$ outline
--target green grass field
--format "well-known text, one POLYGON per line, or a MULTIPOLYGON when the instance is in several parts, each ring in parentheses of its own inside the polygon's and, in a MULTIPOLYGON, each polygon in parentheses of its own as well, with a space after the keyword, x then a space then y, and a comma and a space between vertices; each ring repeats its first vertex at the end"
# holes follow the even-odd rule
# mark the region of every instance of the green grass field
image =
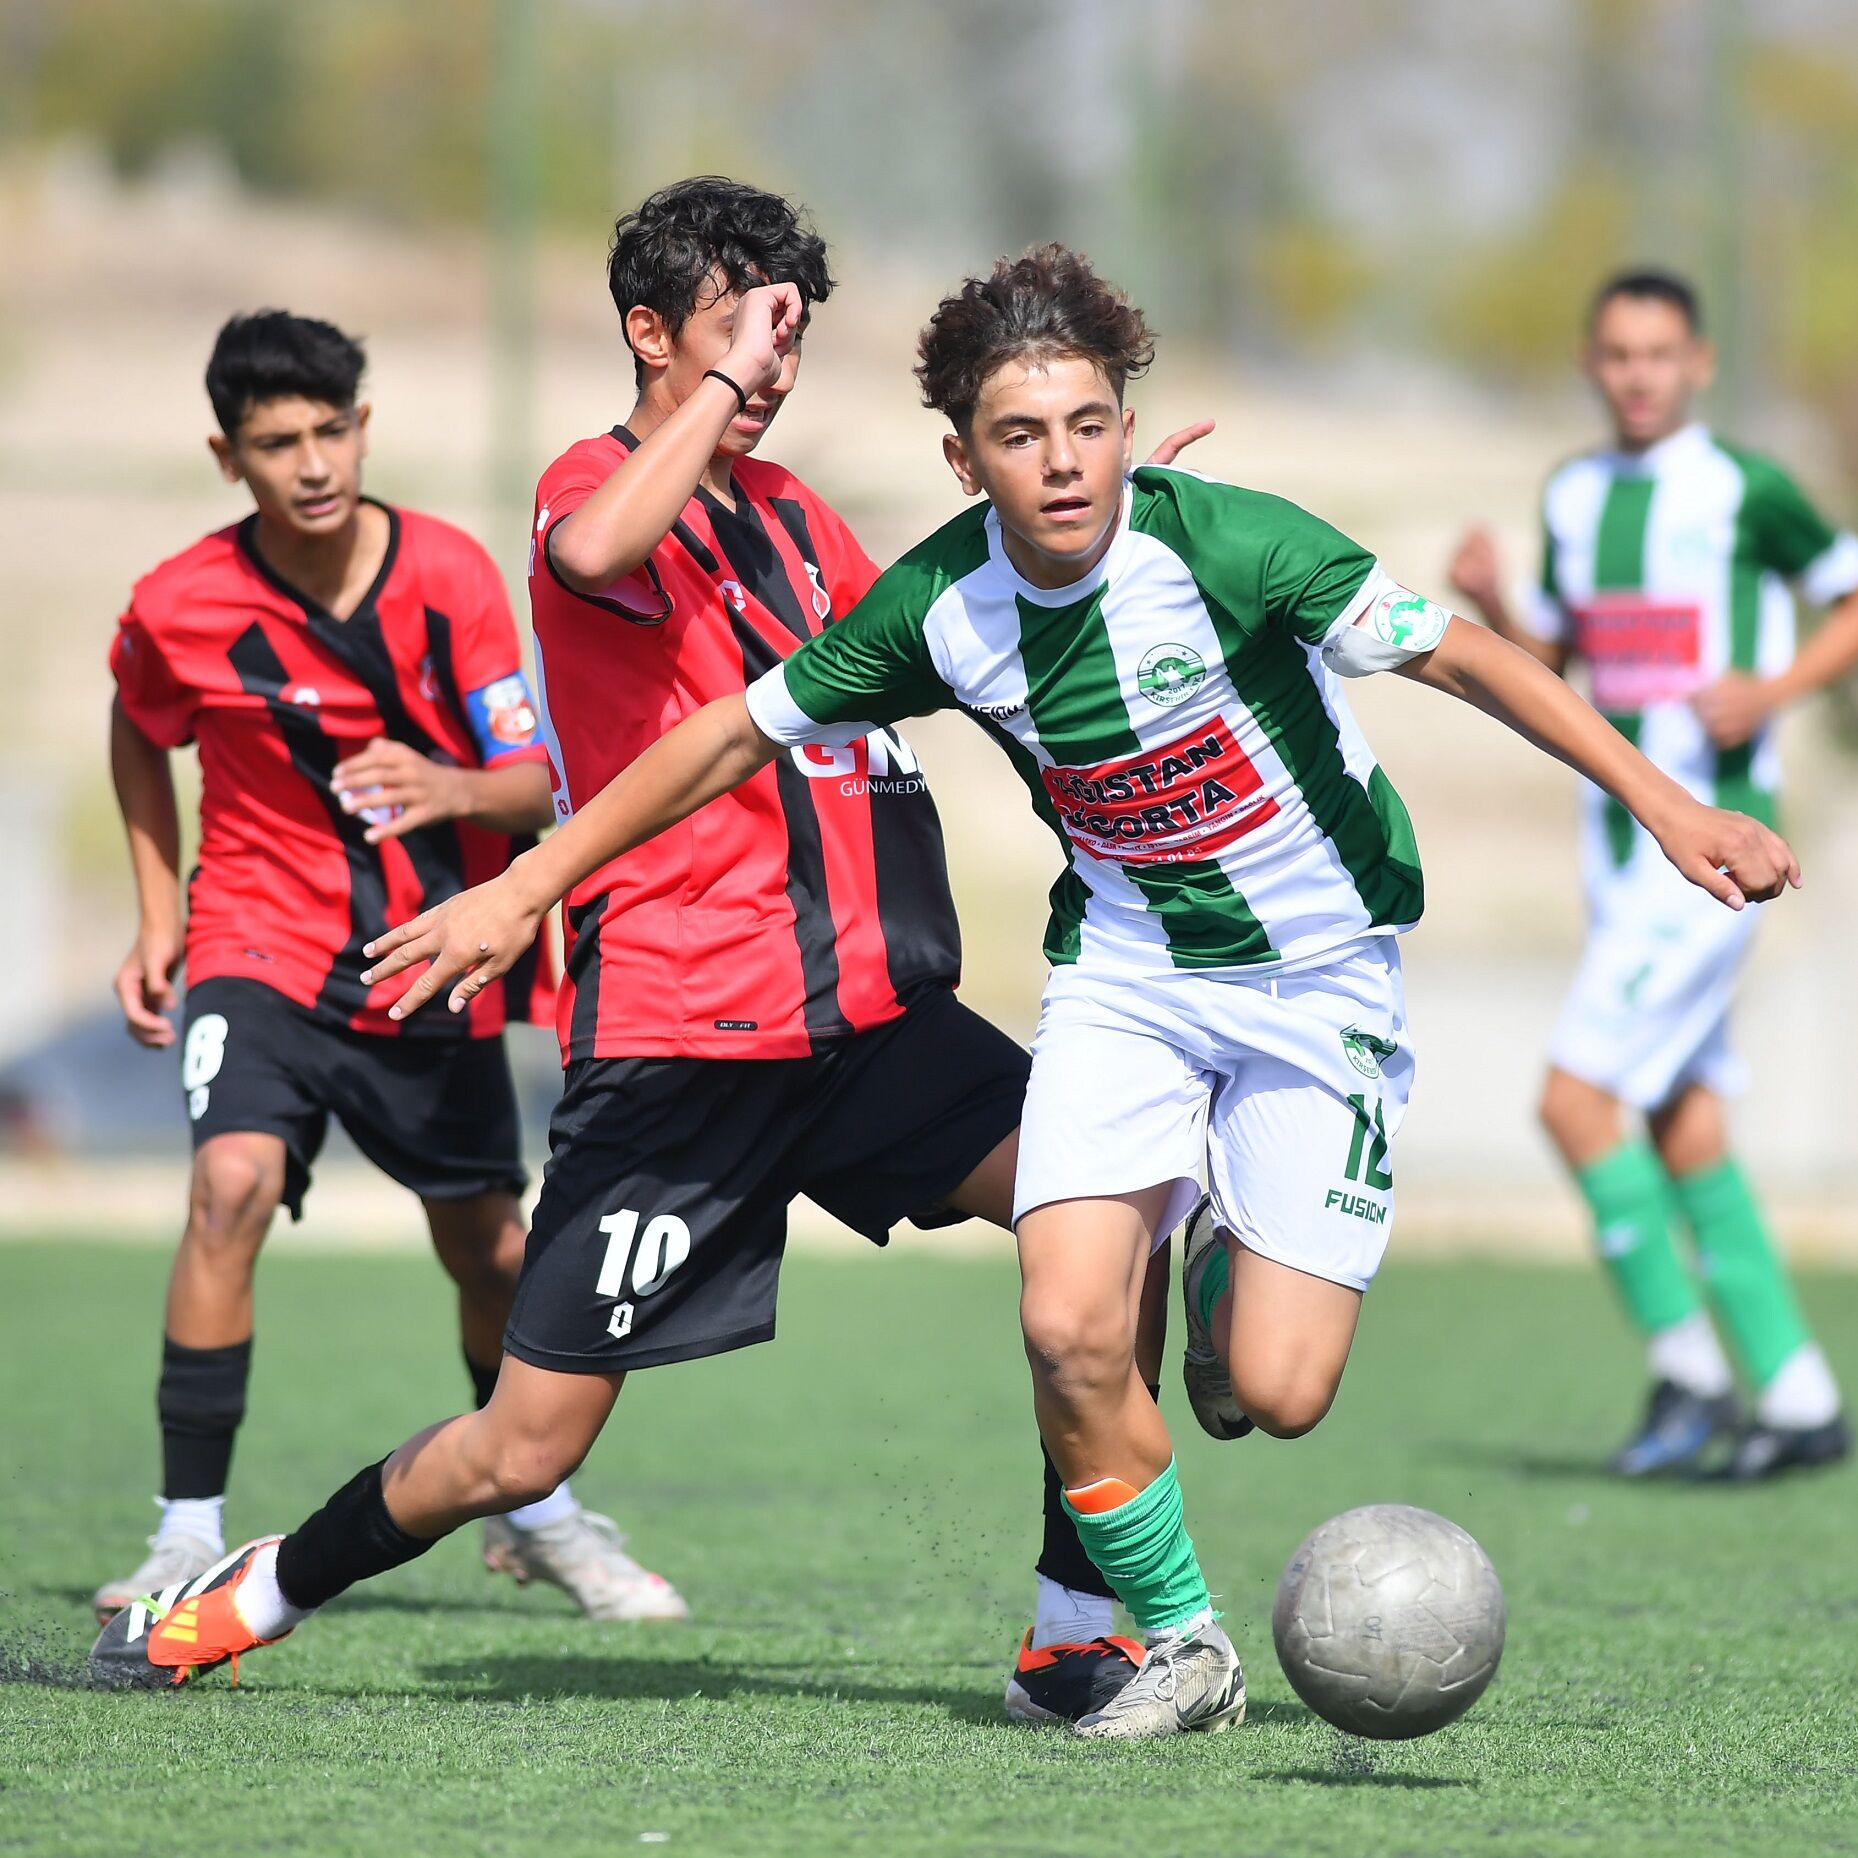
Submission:
MULTIPOLYGON (((1008 1726, 998 1712, 1005 1662, 1028 1608, 1038 1490, 1009 1264, 870 1257, 790 1264, 781 1342, 719 1362, 644 1375, 580 1480, 583 1496, 621 1516, 642 1556, 675 1576, 699 1615, 690 1627, 588 1627, 554 1594, 527 1596, 481 1572, 472 1533, 338 1604, 289 1643, 180 1696, 94 1694, 68 1685, 90 1637, 84 1599, 151 1528, 152 1380, 163 1256, 152 1249, 67 1244, 0 1248, 0 1409, 6 1414, 0 1565, 0 1853, 608 1854, 649 1842, 687 1853, 1314 1854, 1858 1852, 1858 1503, 1845 1473, 1762 1491, 1617 1488, 1592 1472, 1638 1392, 1631 1356, 1595 1275, 1483 1265, 1393 1267, 1382 1277, 1337 1411, 1311 1439, 1217 1447, 1200 1437, 1170 1384, 1192 1526, 1251 1678, 1251 1722, 1225 1737, 1119 1748, 1008 1726), (1436 1507, 1482 1538, 1509 1591, 1510 1643, 1498 1682, 1467 1720, 1404 1746, 1347 1742, 1294 1700, 1271 1655, 1267 1613, 1275 1574, 1303 1532, 1333 1512, 1378 1498, 1436 1507)), ((437 1270, 420 1259, 281 1254, 266 1262, 251 1413, 235 1465, 231 1529, 288 1527, 359 1465, 456 1401, 462 1383, 437 1270)), ((1808 1295, 1838 1364, 1858 1372, 1858 1278, 1815 1279, 1808 1295)))

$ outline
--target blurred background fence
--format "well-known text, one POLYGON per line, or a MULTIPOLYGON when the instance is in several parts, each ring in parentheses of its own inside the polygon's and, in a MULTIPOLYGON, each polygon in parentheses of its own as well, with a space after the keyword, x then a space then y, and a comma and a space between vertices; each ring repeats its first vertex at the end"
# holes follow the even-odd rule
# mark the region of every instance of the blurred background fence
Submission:
MULTIPOLYGON (((126 1217, 146 1196, 108 1199, 99 1164, 185 1152, 172 1060, 132 1052, 115 1026, 107 982, 131 932, 130 896, 103 756, 107 637, 135 576, 241 510, 205 456, 204 356, 227 313, 272 304, 333 318, 369 341, 373 488, 463 522, 499 555, 520 605, 528 491, 547 457, 626 413, 632 381, 602 272, 614 212, 679 174, 719 169, 798 195, 831 241, 842 288, 816 322, 802 385, 770 447, 842 507, 881 561, 944 518, 955 498, 908 374, 915 331, 941 288, 999 252, 1053 236, 1086 247, 1155 315, 1161 359, 1132 395, 1146 437, 1203 412, 1221 423, 1191 462, 1313 505, 1438 595, 1450 540, 1467 519, 1491 520, 1525 575, 1545 471, 1599 431, 1571 364, 1582 307, 1597 277, 1622 261, 1666 262, 1698 275, 1725 365, 1710 417, 1787 460, 1831 514, 1858 517, 1858 10, 1846 0, 1259 0, 946 0, 935 8, 847 1, 329 0, 310 10, 243 0, 0 0, 0 632, 12 701, 0 753, 0 1148, 11 1154, 11 1219, 126 1217)), ((1402 1151, 1403 1189, 1433 1229, 1522 1244, 1575 1229, 1530 1115, 1542 1047, 1579 934, 1570 782, 1468 713, 1382 679, 1359 707, 1419 826, 1433 902, 1408 956, 1423 1071, 1402 1151)), ((1788 721, 1791 820, 1812 881, 1771 915, 1744 1006, 1748 1148, 1802 1245, 1858 1249, 1858 1154, 1842 1034, 1857 1021, 1858 808, 1848 692, 1788 721)), ((956 720, 913 728, 944 810, 969 942, 969 997, 1023 1034, 1041 982, 1036 936, 1055 857, 991 750, 956 720)), ((523 1048, 540 1103, 552 1058, 539 1036, 523 1048)), ((164 1167, 156 1214, 169 1219, 179 1184, 164 1167)))

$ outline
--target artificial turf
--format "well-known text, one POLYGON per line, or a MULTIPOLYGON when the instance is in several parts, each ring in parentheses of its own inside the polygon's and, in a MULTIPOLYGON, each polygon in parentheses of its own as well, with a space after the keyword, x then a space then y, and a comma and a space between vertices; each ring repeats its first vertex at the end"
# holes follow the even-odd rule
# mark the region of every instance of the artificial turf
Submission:
MULTIPOLYGON (((89 1639, 88 1590, 138 1557, 153 1476, 152 1382, 164 1257, 150 1249, 62 1243, 0 1247, 0 1852, 419 1854, 568 1858, 653 1844, 686 1853, 1220 1854, 1564 1854, 1858 1852, 1858 1486, 1844 1470, 1758 1490, 1620 1487, 1594 1471, 1640 1396, 1631 1352, 1595 1274, 1481 1264, 1391 1266, 1382 1273, 1337 1410, 1310 1439, 1216 1446, 1195 1432, 1176 1383, 1166 1389, 1195 1538, 1249 1670, 1251 1720, 1224 1736, 1118 1747, 1006 1725, 998 1707, 1006 1662, 1027 1616, 1039 1488, 1009 1263, 910 1256, 791 1260, 777 1344, 637 1378, 578 1484, 691 1599, 690 1626, 590 1627, 556 1593, 522 1594, 477 1565, 474 1531, 335 1605, 286 1644, 175 1695, 99 1694, 70 1685, 89 1639), (1373 1499, 1413 1502, 1448 1513, 1484 1541, 1508 1589, 1511 1633, 1499 1680, 1470 1717, 1420 1743, 1369 1745, 1343 1738, 1296 1702, 1271 1656, 1267 1612, 1277 1570, 1301 1536, 1326 1515, 1373 1499)), ((437 1269, 414 1258, 289 1253, 265 1261, 250 1416, 236 1458, 228 1527, 243 1534, 290 1526, 361 1464, 458 1402, 463 1383, 437 1269)), ((1837 1366, 1858 1377, 1858 1277, 1817 1277, 1806 1296, 1837 1366)))

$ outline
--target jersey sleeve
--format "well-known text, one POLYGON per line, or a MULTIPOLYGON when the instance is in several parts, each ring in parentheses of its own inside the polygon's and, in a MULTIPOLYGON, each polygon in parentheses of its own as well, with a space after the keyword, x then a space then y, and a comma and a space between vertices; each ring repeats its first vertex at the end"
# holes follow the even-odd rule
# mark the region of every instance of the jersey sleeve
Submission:
POLYGON ((1784 470, 1770 461, 1744 455, 1745 512, 1762 566, 1797 581, 1808 598, 1818 604, 1829 604, 1858 588, 1858 537, 1834 529, 1784 470))
POLYGON ((480 767, 523 761, 544 761, 547 755, 538 738, 538 713, 521 662, 521 649, 503 578, 488 553, 472 544, 463 570, 452 647, 457 691, 480 767))
POLYGON ((950 705, 953 696, 931 662, 923 628, 928 610, 940 589, 937 579, 907 557, 879 577, 864 599, 844 618, 799 646, 788 658, 751 684, 747 693, 750 716, 763 735, 785 746, 813 743, 843 745, 880 726, 950 705))
POLYGON ((1288 631, 1307 644, 1319 645, 1365 612, 1374 590, 1377 564, 1373 555, 1326 522, 1285 499, 1223 483, 1177 467, 1144 466, 1136 474, 1137 491, 1153 498, 1143 506, 1139 521, 1178 554, 1198 583, 1232 615, 1257 615, 1265 625, 1288 631))
POLYGON ((176 676, 155 635, 132 607, 120 618, 108 659, 124 712, 140 732, 162 749, 176 749, 192 741, 197 694, 176 676))
POLYGON ((539 481, 529 560, 529 578, 532 584, 543 575, 570 596, 638 625, 659 625, 671 616, 673 602, 657 567, 650 557, 636 570, 589 594, 569 586, 556 569, 550 549, 553 531, 605 482, 610 473, 594 458, 572 450, 550 465, 539 481))

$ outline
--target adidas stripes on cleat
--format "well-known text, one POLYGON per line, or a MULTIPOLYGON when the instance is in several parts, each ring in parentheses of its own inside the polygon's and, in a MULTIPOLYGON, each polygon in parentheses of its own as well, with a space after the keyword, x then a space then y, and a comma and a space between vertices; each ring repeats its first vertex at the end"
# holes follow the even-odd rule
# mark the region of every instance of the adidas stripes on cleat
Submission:
POLYGON ((246 1544, 223 1557, 194 1579, 135 1600, 114 1615, 98 1636, 87 1663, 92 1681, 103 1688, 161 1688, 181 1685, 190 1677, 228 1663, 236 1685, 238 1660, 245 1652, 277 1641, 259 1639, 243 1622, 233 1597, 257 1552, 281 1539, 269 1536, 246 1544))
POLYGON ((1005 1692, 1005 1712, 1013 1721, 1041 1724, 1069 1724, 1107 1704, 1134 1676, 1145 1654, 1139 1641, 1121 1636, 1102 1636, 1084 1643, 1062 1643, 1033 1648, 1031 1628, 1022 1640, 1005 1692))

